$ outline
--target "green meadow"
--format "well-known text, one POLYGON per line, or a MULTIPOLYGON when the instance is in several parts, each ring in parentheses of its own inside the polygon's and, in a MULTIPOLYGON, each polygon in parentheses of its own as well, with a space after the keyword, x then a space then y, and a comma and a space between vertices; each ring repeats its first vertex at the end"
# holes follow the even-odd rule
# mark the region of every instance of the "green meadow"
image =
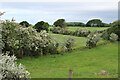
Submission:
MULTIPOLYGON (((72 38, 75 40, 75 43, 73 47, 74 50, 70 52, 64 52, 61 54, 48 55, 44 56, 34 57, 25 57, 22 59, 18 60, 19 63, 21 63, 26 66, 27 70, 32 74, 30 74, 31 78, 68 78, 69 70, 70 68, 73 72, 72 78, 114 78, 118 76, 118 43, 112 43, 108 41, 101 40, 97 45, 97 47, 91 49, 85 48, 87 38, 83 37, 79 37, 67 35, 56 34, 50 33, 51 38, 58 42, 62 45, 63 45, 65 40, 71 37, 72 38), (108 75, 107 76, 101 75, 98 74, 103 70, 106 71, 108 75)), ((92 31, 97 30, 103 30, 108 28, 92 28, 88 27, 90 28, 85 28, 92 31)), ((77 29, 77 27, 69 27, 70 30, 77 29)), ((83 27, 82 29, 84 29, 83 27)))

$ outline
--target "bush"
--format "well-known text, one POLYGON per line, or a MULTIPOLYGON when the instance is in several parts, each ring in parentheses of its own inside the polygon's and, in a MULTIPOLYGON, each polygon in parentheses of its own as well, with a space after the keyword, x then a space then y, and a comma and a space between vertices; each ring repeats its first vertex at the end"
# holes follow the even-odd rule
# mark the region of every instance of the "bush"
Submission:
POLYGON ((18 58, 22 58, 24 54, 25 55, 32 55, 30 56, 40 55, 45 54, 43 53, 48 54, 44 52, 47 52, 43 50, 46 49, 48 45, 52 43, 51 40, 51 39, 46 31, 42 31, 38 33, 36 30, 31 27, 26 28, 22 28, 19 24, 8 21, 7 21, 3 23, 2 26, 2 40, 5 45, 5 47, 3 49, 4 52, 9 51, 10 51, 11 56, 13 54, 17 56, 18 58))
POLYGON ((87 37, 90 33, 90 31, 88 30, 77 30, 72 34, 75 36, 83 37, 87 37))
POLYGON ((59 34, 63 32, 63 29, 59 27, 53 27, 55 28, 51 29, 53 33, 59 34))
POLYGON ((88 39, 86 43, 86 45, 89 49, 95 47, 96 47, 97 43, 100 39, 100 35, 97 33, 92 33, 88 35, 88 39))
POLYGON ((59 43, 52 43, 50 44, 49 44, 47 48, 46 48, 50 54, 58 54, 59 52, 58 51, 59 43))
POLYGON ((117 41, 118 39, 118 35, 114 33, 111 33, 110 36, 110 41, 113 42, 117 41))
POLYGON ((87 37, 90 33, 90 31, 88 30, 82 30, 70 31, 65 28, 55 27, 52 29, 51 29, 53 33, 66 35, 70 35, 82 37, 87 37))
POLYGON ((118 21, 114 21, 111 25, 111 27, 107 29, 107 31, 109 34, 114 33, 118 35, 118 40, 120 40, 120 20, 116 20, 118 21))
POLYGON ((16 57, 14 56, 9 56, 6 54, 7 55, 1 54, 0 55, 0 80, 27 80, 28 77, 30 73, 27 71, 26 71, 25 67, 21 64, 18 65, 15 61, 16 61, 16 57))
POLYGON ((103 38, 105 40, 109 40, 110 34, 106 31, 104 31, 101 36, 101 38, 103 38))
POLYGON ((69 38, 65 41, 65 45, 64 46, 67 51, 71 51, 75 41, 73 40, 75 39, 69 38))

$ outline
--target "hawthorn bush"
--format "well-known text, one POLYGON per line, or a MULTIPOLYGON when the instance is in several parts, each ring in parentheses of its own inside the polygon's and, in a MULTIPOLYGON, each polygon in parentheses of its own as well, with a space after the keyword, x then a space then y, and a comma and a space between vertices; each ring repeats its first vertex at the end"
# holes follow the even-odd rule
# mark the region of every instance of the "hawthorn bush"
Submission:
POLYGON ((45 53, 47 50, 48 45, 52 44, 52 40, 51 42, 52 39, 51 39, 46 31, 42 31, 38 33, 36 30, 31 27, 23 28, 18 24, 14 22, 9 21, 5 21, 4 23, 3 21, 1 28, 2 26, 2 40, 5 45, 3 48, 3 52, 10 51, 10 55, 11 55, 15 54, 18 58, 22 58, 25 55, 33 56, 46 54, 48 53, 45 53))
POLYGON ((107 29, 108 34, 114 33, 118 35, 118 39, 120 42, 120 20, 116 20, 118 21, 114 21, 111 25, 111 27, 107 29))
POLYGON ((97 44, 100 39, 100 35, 97 33, 92 33, 90 34, 89 34, 87 38, 88 38, 86 42, 86 46, 90 49, 91 48, 96 47, 97 44))
POLYGON ((74 32, 67 30, 66 28, 54 27, 55 28, 51 29, 52 32, 58 34, 69 35, 73 35, 74 32))
POLYGON ((70 31, 65 28, 55 27, 52 29, 51 30, 52 32, 57 34, 70 35, 82 37, 87 37, 90 33, 90 31, 88 30, 82 30, 70 31))
POLYGON ((66 51, 71 51, 73 46, 75 42, 76 41, 72 38, 68 38, 65 42, 64 44, 65 50, 66 51))
POLYGON ((111 33, 110 36, 110 41, 113 42, 117 41, 118 39, 118 35, 114 33, 111 33))
POLYGON ((90 33, 90 31, 88 30, 76 30, 73 34, 73 35, 81 37, 87 37, 90 33))
POLYGON ((27 80, 30 73, 24 68, 26 67, 21 64, 18 65, 15 61, 18 59, 14 56, 8 56, 8 54, 1 54, 0 52, 0 80, 27 80))

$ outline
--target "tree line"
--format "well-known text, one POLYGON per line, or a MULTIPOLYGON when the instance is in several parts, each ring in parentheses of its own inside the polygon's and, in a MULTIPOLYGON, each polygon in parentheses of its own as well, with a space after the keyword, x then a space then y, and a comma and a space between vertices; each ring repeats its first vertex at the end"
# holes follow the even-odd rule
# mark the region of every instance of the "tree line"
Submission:
MULTIPOLYGON (((98 19, 93 19, 88 21, 86 24, 82 22, 66 22, 65 19, 60 19, 56 20, 53 24, 53 26, 58 27, 58 26, 62 28, 66 26, 73 26, 86 27, 110 27, 111 23, 110 24, 102 22, 102 20, 98 19)), ((38 30, 43 29, 47 31, 48 31, 49 22, 48 24, 48 22, 40 21, 41 22, 37 22, 34 26, 35 30, 36 28, 39 33, 40 31, 38 30)), ((22 21, 21 23, 20 21, 20 25, 24 26, 22 27, 27 27, 31 25, 26 21, 22 21)))

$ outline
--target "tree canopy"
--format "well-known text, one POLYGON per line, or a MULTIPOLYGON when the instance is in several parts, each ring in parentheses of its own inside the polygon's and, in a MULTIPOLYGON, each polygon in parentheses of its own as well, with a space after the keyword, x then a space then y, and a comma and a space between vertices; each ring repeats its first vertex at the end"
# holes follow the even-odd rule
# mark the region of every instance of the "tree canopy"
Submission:
POLYGON ((87 27, 102 27, 102 25, 103 25, 101 20, 99 19, 91 19, 93 20, 89 20, 86 24, 87 27))
POLYGON ((54 26, 59 27, 64 28, 65 26, 65 19, 57 19, 59 20, 55 21, 53 25, 56 25, 54 26))
POLYGON ((69 26, 85 26, 85 24, 81 22, 66 22, 66 25, 69 26))
POLYGON ((23 21, 18 24, 22 25, 24 27, 29 27, 30 25, 27 21, 23 21))
POLYGON ((34 26, 34 28, 38 31, 36 32, 40 32, 42 30, 46 30, 48 33, 49 28, 48 30, 49 27, 49 24, 47 22, 41 21, 39 22, 37 22, 34 26))

